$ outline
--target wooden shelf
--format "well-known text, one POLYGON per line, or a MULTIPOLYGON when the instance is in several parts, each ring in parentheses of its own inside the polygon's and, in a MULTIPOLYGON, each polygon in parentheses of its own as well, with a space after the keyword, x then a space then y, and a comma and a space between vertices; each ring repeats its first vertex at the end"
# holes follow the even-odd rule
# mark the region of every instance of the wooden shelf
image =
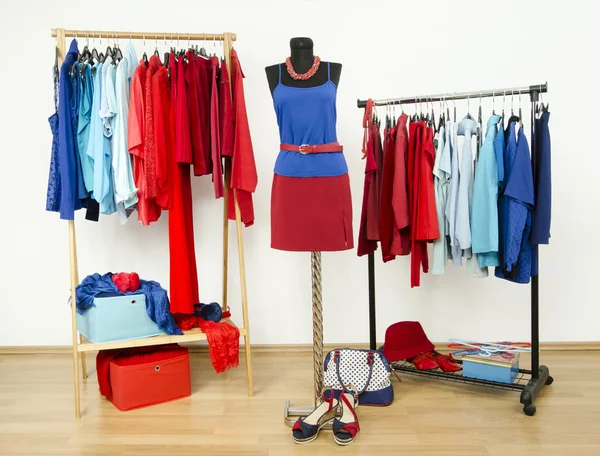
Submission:
MULTIPOLYGON (((182 335, 161 335, 137 339, 113 342, 95 343, 87 341, 83 342, 77 346, 78 352, 84 352, 124 348, 140 347, 144 346, 161 345, 175 343, 183 343, 207 340, 207 336, 199 328, 195 328, 186 332, 182 335)), ((239 328, 240 336, 246 336, 247 333, 245 328, 239 328)), ((229 319, 224 319, 224 321, 234 326, 237 326, 229 319)))

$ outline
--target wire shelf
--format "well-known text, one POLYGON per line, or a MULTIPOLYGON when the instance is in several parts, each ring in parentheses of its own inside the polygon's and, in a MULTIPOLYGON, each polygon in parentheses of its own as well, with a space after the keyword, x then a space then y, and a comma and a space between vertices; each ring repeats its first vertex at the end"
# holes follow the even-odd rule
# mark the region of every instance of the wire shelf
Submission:
MULTIPOLYGON (((433 378, 445 381, 476 385, 496 389, 518 391, 523 391, 529 383, 532 374, 531 370, 519 369, 519 374, 512 384, 463 376, 462 371, 452 372, 444 372, 439 369, 426 371, 417 369, 413 364, 407 361, 399 361, 391 364, 391 367, 398 373, 404 373, 424 377, 433 378)), ((460 364, 462 364, 462 360, 455 360, 460 364)))

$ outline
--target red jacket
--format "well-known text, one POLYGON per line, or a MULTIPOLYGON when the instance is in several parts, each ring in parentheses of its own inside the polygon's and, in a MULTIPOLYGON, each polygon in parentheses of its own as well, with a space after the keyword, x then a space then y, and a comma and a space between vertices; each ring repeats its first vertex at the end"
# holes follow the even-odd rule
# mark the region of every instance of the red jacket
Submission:
POLYGON ((236 50, 231 51, 231 77, 234 118, 234 137, 233 154, 230 187, 235 192, 229 199, 229 208, 228 215, 231 220, 235 219, 234 195, 237 200, 241 214, 241 218, 246 228, 254 223, 254 213, 252 195, 256 188, 258 179, 253 150, 245 102, 243 83, 244 76, 236 50))

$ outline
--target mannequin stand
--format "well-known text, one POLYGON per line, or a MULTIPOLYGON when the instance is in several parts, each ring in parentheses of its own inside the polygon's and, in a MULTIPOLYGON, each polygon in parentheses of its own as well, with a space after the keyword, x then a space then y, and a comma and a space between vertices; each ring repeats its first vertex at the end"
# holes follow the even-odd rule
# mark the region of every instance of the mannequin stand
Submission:
POLYGON ((312 304, 313 322, 313 357, 314 379, 314 407, 310 407, 290 408, 290 401, 286 400, 284 412, 284 421, 287 425, 292 426, 298 417, 307 417, 318 405, 321 392, 323 388, 323 325, 322 300, 321 252, 313 251, 311 255, 312 304))

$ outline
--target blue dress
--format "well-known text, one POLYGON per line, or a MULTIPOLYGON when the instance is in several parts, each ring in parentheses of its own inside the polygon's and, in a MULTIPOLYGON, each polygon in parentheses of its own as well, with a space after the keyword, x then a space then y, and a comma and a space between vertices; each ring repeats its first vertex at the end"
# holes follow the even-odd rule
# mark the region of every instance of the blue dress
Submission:
POLYGON ((60 218, 67 220, 74 220, 74 211, 83 208, 81 190, 84 186, 82 173, 78 167, 75 136, 73 127, 76 123, 76 113, 74 109, 74 87, 69 74, 71 66, 76 62, 78 54, 77 40, 73 39, 60 70, 58 116, 59 114, 58 131, 58 158, 60 174, 60 218))
MULTIPOLYGON (((53 70, 54 86, 54 101, 55 111, 48 119, 52 135, 51 157, 47 189, 46 208, 47 211, 60 212, 60 204, 61 184, 59 160, 59 139, 58 128, 59 124, 58 105, 59 79, 58 61, 56 60, 53 70)), ((58 47, 57 49, 57 58, 58 56, 58 47)))

